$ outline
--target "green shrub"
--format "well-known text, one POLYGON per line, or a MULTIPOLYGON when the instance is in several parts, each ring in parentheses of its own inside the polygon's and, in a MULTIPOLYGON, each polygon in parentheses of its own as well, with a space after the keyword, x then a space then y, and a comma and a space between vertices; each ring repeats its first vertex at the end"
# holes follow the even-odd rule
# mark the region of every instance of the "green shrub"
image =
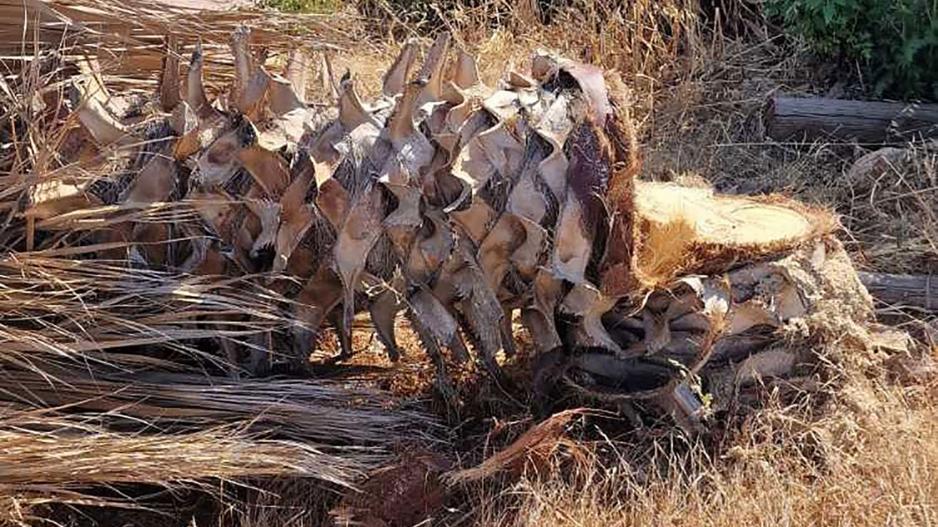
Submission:
POLYGON ((338 10, 341 6, 340 0, 261 0, 261 4, 265 7, 271 8, 286 12, 297 13, 309 13, 326 14, 338 10))
POLYGON ((857 63, 871 84, 873 95, 907 98, 920 97, 938 99, 938 1, 932 0, 766 0, 767 14, 783 23, 787 31, 803 38, 812 49, 823 57, 840 61, 851 67, 857 63))

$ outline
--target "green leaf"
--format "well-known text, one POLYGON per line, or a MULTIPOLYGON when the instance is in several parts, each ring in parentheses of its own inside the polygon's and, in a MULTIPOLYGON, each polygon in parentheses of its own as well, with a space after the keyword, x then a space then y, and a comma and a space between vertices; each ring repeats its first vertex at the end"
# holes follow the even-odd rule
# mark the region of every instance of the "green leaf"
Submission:
POLYGON ((857 74, 856 66, 877 95, 896 97, 909 96, 931 98, 938 87, 938 0, 764 0, 782 20, 786 32, 803 39, 817 55, 844 62, 841 71, 846 78, 857 74))
POLYGON ((822 9, 825 24, 829 25, 833 22, 836 11, 836 6, 831 2, 825 2, 822 9))

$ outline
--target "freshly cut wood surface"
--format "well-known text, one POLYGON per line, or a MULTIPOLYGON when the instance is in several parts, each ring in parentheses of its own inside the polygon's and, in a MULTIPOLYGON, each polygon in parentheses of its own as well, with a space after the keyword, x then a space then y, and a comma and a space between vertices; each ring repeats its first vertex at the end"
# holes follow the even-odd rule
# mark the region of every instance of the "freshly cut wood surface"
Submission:
POLYGON ((803 242, 833 231, 837 225, 835 218, 825 211, 811 209, 802 204, 779 196, 751 197, 716 194, 711 188, 685 187, 670 183, 639 181, 635 188, 635 198, 637 274, 641 282, 660 285, 681 272, 717 272, 730 261, 775 253, 794 248, 803 242))
POLYGON ((767 244, 802 239, 816 231, 812 223, 815 218, 784 203, 763 202, 750 197, 716 195, 711 189, 703 188, 683 187, 667 183, 639 182, 636 188, 637 198, 635 207, 643 220, 665 224, 684 219, 693 226, 695 240, 705 243, 730 245, 767 244))

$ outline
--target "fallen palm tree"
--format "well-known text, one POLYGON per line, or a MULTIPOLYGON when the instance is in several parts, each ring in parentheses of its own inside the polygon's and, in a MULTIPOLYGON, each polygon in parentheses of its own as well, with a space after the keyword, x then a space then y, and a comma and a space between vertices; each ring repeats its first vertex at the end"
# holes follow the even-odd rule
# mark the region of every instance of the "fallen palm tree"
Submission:
POLYGON ((127 417, 188 430, 211 421, 236 422, 256 412, 255 422, 289 436, 341 445, 391 442, 362 423, 370 419, 391 431, 421 420, 381 415, 370 398, 361 408, 330 390, 297 396, 303 386, 259 379, 272 371, 296 373, 310 369, 310 355, 330 325, 339 337, 339 363, 353 356, 351 333, 354 319, 365 313, 392 361, 401 356, 395 322, 405 317, 437 370, 437 388, 454 403, 451 369, 472 359, 501 384, 503 363, 514 355, 516 323, 528 329, 536 357, 534 392, 547 407, 564 392, 635 415, 670 413, 687 430, 704 428, 709 410, 727 404, 742 386, 794 374, 811 354, 788 346, 794 335, 817 337, 838 324, 863 324, 871 315, 870 302, 840 244, 831 237, 838 224, 832 215, 782 197, 721 196, 707 189, 636 180, 641 162, 626 89, 614 75, 541 51, 525 73, 511 71, 494 87, 481 82, 473 57, 441 35, 418 66, 418 44, 406 43, 374 100, 364 100, 350 75, 335 80, 327 59, 320 71, 333 105, 306 104, 310 57, 294 52, 280 74, 252 49, 251 32, 241 27, 230 38, 234 82, 213 99, 204 83, 207 68, 201 43, 193 41, 187 70, 176 57, 183 44, 168 37, 157 95, 133 102, 111 94, 91 63, 46 65, 14 87, 43 105, 5 101, 11 139, 8 167, 3 291, 4 367, 33 397, 11 402, 81 413, 126 407, 127 417), (152 371, 226 371, 233 380, 190 381, 152 371), (92 371, 47 376, 50 369, 89 364, 92 371), (314 403, 320 397, 350 402, 346 421, 336 405, 314 403), (296 402, 311 406, 307 416, 296 402))
MULTIPOLYGON (((671 380, 702 369, 717 342, 753 327, 776 327, 807 312, 798 284, 788 284, 780 303, 792 312, 778 313, 775 297, 738 315, 729 293, 714 301, 717 284, 687 275, 719 274, 745 264, 779 257, 820 240, 837 226, 831 215, 781 198, 722 197, 704 189, 635 181, 639 160, 625 88, 596 69, 541 52, 534 57, 530 76, 512 71, 497 89, 482 85, 471 56, 459 51, 451 65, 449 37, 438 38, 415 73, 416 45, 408 43, 384 80, 379 100, 363 103, 351 78, 326 81, 336 87, 336 110, 325 110, 303 103, 307 61, 296 55, 281 76, 269 72, 250 51, 250 33, 241 28, 231 37, 235 81, 224 98, 212 102, 205 96, 202 46, 195 46, 184 82, 176 60, 165 60, 158 102, 168 116, 153 115, 146 126, 123 122, 92 76, 73 83, 74 114, 99 152, 85 166, 126 159, 127 171, 100 175, 72 194, 89 200, 86 207, 64 212, 76 202, 60 193, 31 193, 25 216, 40 233, 91 231, 92 242, 128 247, 125 255, 139 268, 198 276, 267 276, 258 280, 271 290, 269 305, 203 322, 203 331, 219 335, 230 368, 258 374, 271 368, 274 349, 291 346, 296 364, 303 365, 326 322, 338 328, 343 358, 350 356, 350 330, 355 312, 367 310, 391 358, 399 356, 393 324, 399 313, 407 317, 440 370, 440 386, 446 391, 443 354, 464 362, 472 353, 489 372, 498 376, 497 352, 513 353, 512 316, 515 312, 534 337, 538 353, 600 348, 623 368, 657 354, 674 341, 699 358, 663 375, 671 380), (236 321, 257 335, 247 365, 222 327, 236 321), (287 314, 289 328, 263 322, 275 308, 287 314), (635 324, 635 334, 609 329, 635 324), (684 334, 672 339, 671 320, 684 334)), ((44 235, 34 248, 40 255, 62 237, 44 235)))

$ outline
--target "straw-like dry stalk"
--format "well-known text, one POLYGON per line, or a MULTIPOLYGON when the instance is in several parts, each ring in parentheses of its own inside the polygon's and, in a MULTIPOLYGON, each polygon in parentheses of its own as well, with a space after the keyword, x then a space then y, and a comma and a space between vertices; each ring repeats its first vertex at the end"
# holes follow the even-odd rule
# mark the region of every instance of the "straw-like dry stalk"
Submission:
POLYGON ((113 433, 82 420, 59 418, 34 411, 21 414, 9 414, 4 417, 0 434, 4 442, 2 465, 4 477, 3 484, 21 488, 44 484, 85 485, 114 482, 180 482, 211 478, 229 479, 241 477, 286 475, 317 478, 343 485, 351 485, 365 466, 297 442, 253 438, 233 427, 210 429, 189 434, 155 435, 129 435, 113 433))
POLYGON ((304 14, 287 14, 274 11, 261 12, 246 5, 237 10, 204 12, 194 8, 178 5, 130 0, 109 1, 89 0, 2 0, 0 4, 0 53, 8 59, 23 54, 23 37, 29 43, 25 48, 27 61, 35 46, 44 49, 64 49, 68 53, 93 55, 106 67, 107 80, 111 85, 132 87, 138 89, 153 85, 148 73, 158 70, 164 56, 161 46, 164 36, 171 33, 178 42, 191 45, 200 40, 206 45, 212 70, 206 73, 214 80, 230 78, 231 55, 227 53, 227 42, 234 28, 263 16, 265 22, 252 32, 252 43, 273 53, 286 53, 300 46, 313 50, 358 48, 367 40, 353 29, 358 27, 353 13, 339 12, 326 15, 304 14))

